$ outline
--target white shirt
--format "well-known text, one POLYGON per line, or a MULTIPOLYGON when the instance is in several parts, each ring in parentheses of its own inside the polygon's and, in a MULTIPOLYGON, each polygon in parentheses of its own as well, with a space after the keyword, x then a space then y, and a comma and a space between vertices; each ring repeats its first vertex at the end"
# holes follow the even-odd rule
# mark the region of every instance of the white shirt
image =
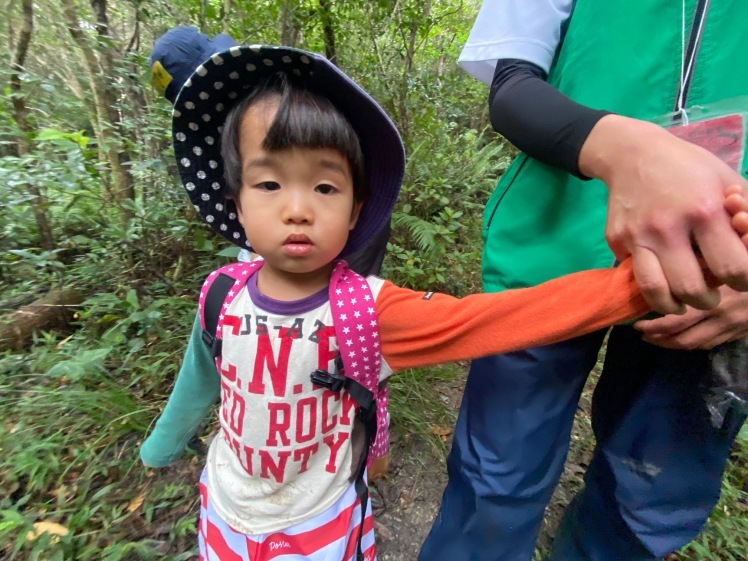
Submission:
POLYGON ((526 60, 537 65, 548 73, 561 37, 561 28, 570 15, 575 0, 485 0, 482 5, 467 41, 458 59, 460 66, 474 77, 490 85, 492 80, 497 59, 510 58, 526 60))
MULTIPOLYGON (((338 350, 333 324, 333 317, 326 292, 292 303, 280 302, 258 293, 255 276, 224 312, 234 325, 224 324, 222 335, 220 430, 210 446, 207 459, 208 491, 213 508, 234 529, 247 534, 264 534, 290 527, 324 512, 350 487, 355 463, 352 432, 357 405, 345 391, 338 393, 312 385, 309 374, 317 368, 333 369, 338 350)), ((375 301, 384 282, 381 278, 369 277, 368 282, 375 301)), ((380 381, 388 378, 393 372, 382 358, 379 374, 380 381)))

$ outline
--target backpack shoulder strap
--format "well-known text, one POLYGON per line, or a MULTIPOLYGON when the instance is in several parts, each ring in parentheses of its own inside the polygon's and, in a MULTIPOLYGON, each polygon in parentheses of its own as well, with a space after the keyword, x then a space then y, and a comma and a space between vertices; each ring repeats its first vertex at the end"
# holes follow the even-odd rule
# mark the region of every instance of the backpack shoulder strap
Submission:
MULTIPOLYGON (((379 374, 381 366, 381 357, 378 320, 374 298, 369 283, 365 277, 349 269, 345 261, 339 260, 335 265, 331 277, 329 296, 337 339, 345 375, 365 388, 375 400, 376 410, 376 430, 369 443, 368 466, 376 458, 381 458, 387 454, 389 446, 388 386, 379 387, 379 374)), ((352 393, 359 405, 364 404, 352 393)))
POLYGON ((356 381, 376 395, 378 393, 379 373, 381 362, 378 321, 374 299, 367 279, 348 268, 345 260, 338 260, 334 266, 329 289, 329 297, 337 339, 346 376, 356 381))
POLYGON ((348 268, 345 260, 338 260, 334 266, 329 289, 329 300, 340 354, 336 363, 339 371, 341 365, 347 381, 346 388, 359 406, 358 415, 364 426, 367 448, 356 471, 355 488, 361 502, 361 520, 357 545, 357 561, 363 561, 362 541, 365 513, 369 496, 364 476, 365 469, 375 457, 382 457, 387 453, 389 439, 387 401, 387 392, 379 392, 379 375, 381 364, 378 323, 375 302, 367 279, 348 268))
POLYGON ((214 271, 208 276, 203 285, 200 293, 198 311, 202 333, 202 339, 211 352, 211 356, 216 360, 221 354, 221 331, 223 320, 223 312, 230 304, 239 292, 239 288, 245 285, 254 273, 262 267, 263 261, 258 260, 247 263, 243 262, 229 264, 214 271))

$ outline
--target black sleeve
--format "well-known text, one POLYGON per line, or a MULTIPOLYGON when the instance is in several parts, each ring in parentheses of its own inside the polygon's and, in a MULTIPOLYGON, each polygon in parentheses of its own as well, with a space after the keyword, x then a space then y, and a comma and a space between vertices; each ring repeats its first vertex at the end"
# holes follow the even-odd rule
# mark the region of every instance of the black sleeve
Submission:
POLYGON ((563 169, 583 179, 578 167, 579 154, 586 139, 595 124, 609 112, 588 108, 573 101, 546 82, 547 76, 541 68, 527 61, 516 59, 500 59, 497 63, 489 96, 489 112, 493 128, 528 155, 543 162, 563 169))

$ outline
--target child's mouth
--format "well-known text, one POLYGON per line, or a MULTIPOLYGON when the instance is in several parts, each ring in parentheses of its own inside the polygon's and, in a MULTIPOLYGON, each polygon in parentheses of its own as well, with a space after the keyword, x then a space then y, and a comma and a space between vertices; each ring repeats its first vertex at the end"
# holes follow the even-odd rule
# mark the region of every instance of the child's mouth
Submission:
POLYGON ((286 238, 283 244, 283 248, 288 254, 296 256, 301 256, 305 255, 311 251, 314 245, 309 237, 303 234, 292 234, 286 238))

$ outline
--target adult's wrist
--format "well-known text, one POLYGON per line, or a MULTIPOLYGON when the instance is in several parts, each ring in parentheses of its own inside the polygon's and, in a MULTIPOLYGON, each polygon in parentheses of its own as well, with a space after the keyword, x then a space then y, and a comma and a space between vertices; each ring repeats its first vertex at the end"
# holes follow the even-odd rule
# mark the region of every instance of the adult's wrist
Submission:
POLYGON ((580 172, 588 177, 600 179, 609 184, 616 170, 627 167, 627 163, 634 163, 653 148, 652 144, 656 143, 659 136, 668 133, 659 126, 640 120, 614 114, 610 114, 601 118, 591 130, 580 151, 578 164, 580 172))

